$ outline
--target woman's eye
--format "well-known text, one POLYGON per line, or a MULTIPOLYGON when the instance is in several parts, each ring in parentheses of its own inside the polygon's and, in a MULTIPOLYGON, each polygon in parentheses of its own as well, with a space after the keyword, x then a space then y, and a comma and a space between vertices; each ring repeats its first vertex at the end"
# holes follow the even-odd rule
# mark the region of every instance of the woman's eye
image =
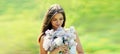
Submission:
POLYGON ((60 20, 63 20, 61 17, 60 20))

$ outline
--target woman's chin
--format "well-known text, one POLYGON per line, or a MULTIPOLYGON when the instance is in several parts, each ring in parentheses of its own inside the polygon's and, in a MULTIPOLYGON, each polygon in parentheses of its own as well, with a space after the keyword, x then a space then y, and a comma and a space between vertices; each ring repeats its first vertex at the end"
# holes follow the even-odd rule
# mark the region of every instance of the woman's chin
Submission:
POLYGON ((59 27, 60 26, 56 26, 55 29, 58 29, 59 27))
POLYGON ((56 26, 58 25, 54 26, 54 29, 57 29, 62 26, 56 26))

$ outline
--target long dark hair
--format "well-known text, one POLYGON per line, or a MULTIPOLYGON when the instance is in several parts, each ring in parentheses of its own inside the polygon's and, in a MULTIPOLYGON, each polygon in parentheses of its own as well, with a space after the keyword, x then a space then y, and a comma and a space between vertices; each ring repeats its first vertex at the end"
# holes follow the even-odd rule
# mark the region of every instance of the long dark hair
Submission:
POLYGON ((46 14, 43 21, 42 26, 41 33, 38 40, 39 43, 41 38, 44 34, 45 36, 45 31, 48 29, 52 29, 52 27, 51 20, 56 13, 61 13, 63 16, 64 20, 62 26, 63 28, 65 25, 66 18, 64 10, 59 4, 53 4, 48 10, 46 13, 46 14))

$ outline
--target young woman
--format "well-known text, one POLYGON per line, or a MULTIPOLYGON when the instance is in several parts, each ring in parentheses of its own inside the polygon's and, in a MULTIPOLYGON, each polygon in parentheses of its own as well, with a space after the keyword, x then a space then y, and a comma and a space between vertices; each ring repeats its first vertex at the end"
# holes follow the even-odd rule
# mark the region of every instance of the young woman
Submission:
MULTIPOLYGON (((64 27, 65 25, 66 18, 65 13, 62 7, 58 4, 53 4, 48 10, 44 18, 41 31, 41 34, 38 41, 39 41, 40 47, 40 54, 48 54, 48 53, 48 51, 43 48, 43 45, 45 34, 46 36, 45 31, 49 29, 50 31, 50 29, 54 29, 54 31, 57 30, 58 27, 64 27)), ((67 46, 68 45, 61 45, 63 46, 58 46, 60 47, 56 48, 53 50, 49 52, 51 54, 57 54, 61 51, 65 53, 62 54, 69 54, 69 50, 67 46)), ((78 36, 76 32, 76 40, 75 40, 77 44, 76 46, 76 50, 78 54, 84 54, 80 41, 78 36)))

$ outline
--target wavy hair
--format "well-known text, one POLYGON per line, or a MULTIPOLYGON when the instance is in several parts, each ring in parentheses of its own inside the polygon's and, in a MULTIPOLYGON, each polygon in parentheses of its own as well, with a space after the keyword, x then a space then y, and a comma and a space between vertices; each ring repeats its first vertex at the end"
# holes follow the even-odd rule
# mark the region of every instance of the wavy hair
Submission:
POLYGON ((39 43, 41 38, 44 34, 45 36, 45 31, 48 29, 52 29, 51 19, 52 19, 55 14, 60 13, 63 15, 63 19, 64 19, 62 26, 63 28, 65 25, 66 18, 64 10, 59 4, 53 4, 48 10, 45 15, 43 21, 41 31, 41 33, 38 40, 39 43))

